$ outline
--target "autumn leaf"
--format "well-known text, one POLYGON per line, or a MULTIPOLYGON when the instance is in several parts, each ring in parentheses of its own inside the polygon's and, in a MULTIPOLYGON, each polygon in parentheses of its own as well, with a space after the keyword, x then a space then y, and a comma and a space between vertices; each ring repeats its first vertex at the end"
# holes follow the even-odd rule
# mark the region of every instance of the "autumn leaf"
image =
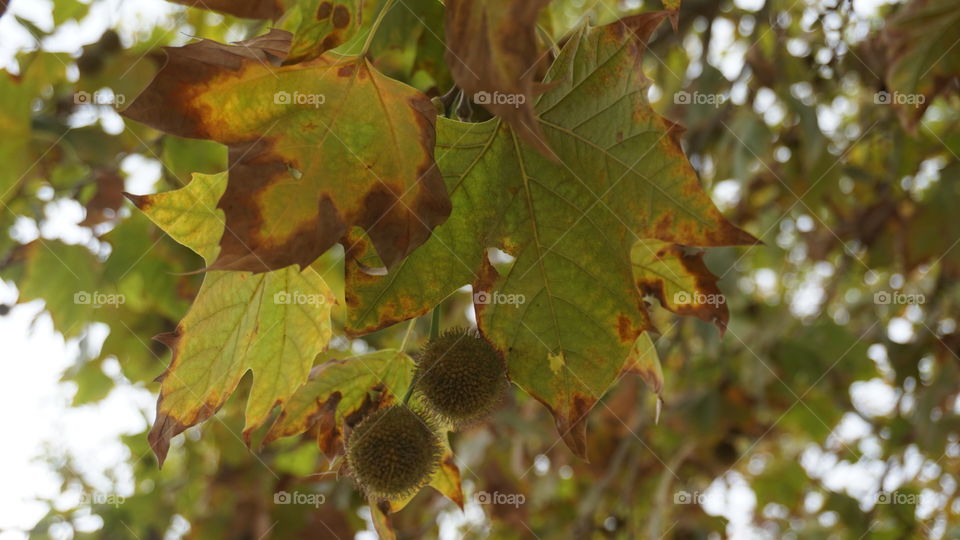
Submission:
POLYGON ((244 18, 263 19, 276 19, 284 12, 284 0, 170 0, 177 3, 199 8, 207 9, 244 18))
POLYGON ((446 31, 447 49, 446 58, 454 81, 468 96, 491 112, 507 121, 523 140, 549 158, 554 156, 540 125, 535 119, 534 100, 545 88, 535 82, 538 72, 537 67, 547 58, 539 50, 536 37, 536 23, 539 12, 550 0, 447 0, 446 5, 446 31))
POLYGON ((649 332, 644 332, 638 338, 630 352, 625 365, 628 372, 638 374, 651 391, 659 395, 663 391, 664 379, 659 356, 654 343, 649 332))
MULTIPOLYGON (((585 416, 595 402, 633 363, 626 360, 639 336, 652 327, 638 287, 631 251, 639 238, 696 246, 717 246, 755 243, 755 238, 730 224, 709 200, 674 136, 675 126, 652 111, 645 98, 647 82, 639 69, 645 38, 664 17, 662 13, 637 16, 599 28, 582 27, 565 46, 545 79, 554 86, 538 101, 536 110, 548 141, 563 161, 554 163, 521 142, 499 119, 474 125, 441 119, 438 125, 438 163, 448 183, 455 210, 448 222, 437 229, 429 241, 385 276, 373 276, 363 270, 377 263, 361 237, 348 249, 348 332, 365 333, 426 312, 463 284, 473 284, 478 325, 484 334, 506 354, 511 379, 550 408, 569 447, 582 457, 585 453, 585 416), (487 258, 487 248, 499 248, 514 259, 502 275, 487 258)), ((690 271, 705 272, 693 261, 677 258, 673 247, 653 263, 666 277, 690 288, 708 275, 687 275, 690 271)), ((641 274, 649 287, 673 288, 641 274)))
POLYGON ((266 35, 233 46, 204 40, 180 48, 167 48, 168 61, 151 84, 124 113, 128 117, 177 136, 208 139, 228 145, 230 169, 228 186, 218 205, 225 213, 227 234, 220 241, 221 252, 209 268, 261 272, 298 264, 305 268, 340 239, 353 225, 365 228, 386 266, 394 265, 428 238, 432 229, 445 220, 451 208, 444 184, 433 158, 436 111, 426 95, 380 74, 364 58, 340 56, 331 52, 309 62, 279 67, 290 45, 290 33, 275 30, 266 35))
POLYGON ((953 0, 912 0, 895 13, 888 22, 883 34, 886 50, 887 67, 886 76, 887 91, 874 97, 882 103, 895 105, 905 126, 912 129, 936 96, 950 85, 955 89, 960 88, 960 56, 955 49, 960 38, 960 6, 953 0))
POLYGON ((289 31, 293 34, 291 48, 286 63, 292 63, 312 59, 346 42, 362 28, 365 22, 365 6, 365 2, 361 0, 335 1, 328 0, 295 0, 278 23, 278 28, 289 31))
POLYGON ((631 255, 637 287, 643 293, 655 297, 663 307, 677 314, 697 317, 705 321, 715 323, 721 331, 725 330, 729 318, 729 314, 725 298, 717 285, 717 279, 703 263, 704 251, 693 251, 677 245, 649 239, 640 239, 634 244, 631 255))
POLYGON ((264 445, 277 439, 302 433, 315 428, 320 448, 330 459, 337 454, 342 444, 343 425, 346 418, 367 412, 373 408, 391 403, 406 390, 412 377, 413 363, 409 356, 393 349, 385 349, 362 355, 352 355, 339 351, 326 352, 318 358, 318 364, 310 374, 310 379, 286 403, 281 413, 264 438, 264 445))
MULTIPOLYGON (((164 461, 172 437, 212 416, 233 392, 246 371, 253 371, 253 381, 246 407, 244 434, 248 441, 251 431, 263 423, 274 406, 285 402, 306 381, 315 357, 325 348, 331 337, 330 311, 336 300, 327 285, 315 270, 308 268, 302 272, 292 267, 260 274, 216 271, 207 273, 192 307, 173 333, 156 337, 173 349, 171 364, 159 378, 161 385, 156 420, 149 436, 150 443, 160 462, 164 461)), ((223 215, 214 205, 226 187, 226 172, 215 175, 194 175, 194 180, 184 188, 170 192, 146 196, 130 196, 136 205, 172 238, 212 261, 218 251, 217 242, 223 232, 223 215)))
POLYGON ((364 14, 365 8, 373 8, 372 0, 240 0, 170 0, 178 3, 246 18, 275 20, 277 28, 291 32, 293 36, 287 63, 293 63, 314 58, 348 41, 365 23, 364 14))

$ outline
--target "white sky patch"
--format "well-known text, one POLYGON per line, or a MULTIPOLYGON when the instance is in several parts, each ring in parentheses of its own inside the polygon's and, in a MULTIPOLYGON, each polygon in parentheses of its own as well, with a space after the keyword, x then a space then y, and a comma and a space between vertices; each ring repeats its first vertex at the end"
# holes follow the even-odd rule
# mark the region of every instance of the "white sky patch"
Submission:
POLYGON ((890 320, 887 326, 887 334, 890 340, 896 343, 904 344, 912 341, 915 336, 914 328, 910 321, 901 317, 895 317, 890 320))
POLYGON ((893 413, 897 395, 897 391, 885 381, 879 378, 875 378, 868 381, 855 381, 850 388, 850 396, 855 408, 866 417, 871 418, 885 416, 893 413))
POLYGON ((731 20, 723 18, 716 18, 713 22, 712 35, 707 60, 710 64, 719 69, 728 80, 733 80, 737 78, 743 68, 745 55, 747 51, 747 44, 742 40, 738 40, 735 32, 736 28, 731 20))
POLYGON ((725 210, 733 208, 739 203, 741 196, 741 187, 739 182, 733 179, 729 179, 716 183, 713 187, 712 197, 714 201, 721 210, 725 210))

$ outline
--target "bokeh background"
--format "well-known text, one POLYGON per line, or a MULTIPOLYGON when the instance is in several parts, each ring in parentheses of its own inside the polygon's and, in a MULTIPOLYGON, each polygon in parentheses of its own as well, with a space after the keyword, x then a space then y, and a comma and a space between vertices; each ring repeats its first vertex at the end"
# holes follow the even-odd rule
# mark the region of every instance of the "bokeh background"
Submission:
MULTIPOLYGON (((960 6, 951 1, 683 0, 676 32, 666 24, 655 35, 645 61, 650 101, 659 112, 684 126, 683 145, 716 203, 732 221, 763 240, 762 246, 710 250, 706 264, 719 276, 732 319, 724 337, 713 326, 655 310, 665 382, 662 410, 639 378, 627 376, 594 408, 589 425, 589 464, 574 458, 560 440, 547 410, 517 390, 492 420, 456 435, 453 441, 467 496, 465 511, 428 489, 393 519, 401 538, 960 538, 960 334, 957 329, 960 298, 960 129, 960 6)), ((166 237, 122 199, 122 191, 143 194, 182 187, 193 172, 214 173, 226 169, 226 151, 217 144, 165 136, 117 115, 149 81, 164 58, 159 48, 203 38, 232 42, 265 32, 269 22, 239 19, 157 0, 11 0, 0 18, 0 275, 0 538, 373 538, 369 507, 347 479, 339 478, 308 433, 250 451, 239 437, 246 381, 216 417, 176 439, 162 471, 146 443, 158 385, 152 381, 169 362, 169 352, 150 337, 173 329, 199 287, 201 259, 166 237), (274 504, 276 493, 323 493, 323 505, 274 504), (124 301, 97 308, 79 294, 116 295, 124 301)), ((417 14, 399 48, 380 68, 434 96, 450 89, 443 71, 424 72, 409 62, 402 49, 437 49, 443 10, 435 0, 402 0, 417 14)), ((558 41, 585 18, 604 24, 629 13, 660 9, 659 1, 554 0, 541 17, 543 33, 558 41)), ((392 328, 361 339, 334 338, 333 348, 362 352, 400 344, 404 329, 392 328)), ((444 303, 444 325, 472 322, 469 288, 444 303)), ((341 253, 333 250, 325 277, 342 299, 341 253)), ((411 339, 422 341, 430 325, 421 320, 411 339)))

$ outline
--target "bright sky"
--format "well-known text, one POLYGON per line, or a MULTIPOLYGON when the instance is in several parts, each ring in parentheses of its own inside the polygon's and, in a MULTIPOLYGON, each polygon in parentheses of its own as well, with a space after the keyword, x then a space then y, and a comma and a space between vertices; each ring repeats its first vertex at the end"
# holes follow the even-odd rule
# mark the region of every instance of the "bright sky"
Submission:
MULTIPOLYGON (((35 500, 39 498, 59 500, 65 508, 74 506, 80 493, 60 494, 59 479, 40 458, 45 455, 69 452, 94 484, 108 488, 103 471, 119 467, 119 477, 129 480, 129 472, 123 465, 128 453, 116 437, 145 429, 144 418, 153 418, 154 396, 148 391, 121 384, 107 399, 93 406, 69 408, 73 387, 58 382, 64 370, 76 361, 80 352, 77 342, 66 343, 53 329, 50 318, 42 312, 42 302, 16 306, 8 315, 0 318, 0 342, 5 347, 0 362, 0 433, 4 434, 0 455, 0 540, 25 539, 23 533, 45 514, 45 505, 35 500)), ((106 28, 117 28, 128 44, 135 29, 149 27, 177 8, 161 0, 107 0, 97 3, 82 25, 69 22, 43 44, 47 50, 74 52, 82 45, 96 41, 106 28)), ((741 476, 733 473, 714 483, 704 495, 704 507, 709 513, 725 515, 732 523, 729 532, 735 537, 749 538, 755 536, 748 522, 757 501, 741 476)), ((27 18, 42 28, 52 28, 50 0, 13 0, 8 14, 0 20, 0 68, 12 69, 15 51, 33 46, 36 42, 14 19, 14 14, 27 18)), ((834 465, 829 471, 830 485, 864 497, 877 488, 879 473, 873 465, 834 465)), ((56 220, 42 231, 44 237, 84 243, 91 241, 89 232, 76 226, 84 215, 75 202, 59 207, 56 220)), ((855 402, 862 403, 868 411, 881 410, 895 399, 892 389, 879 378, 854 390, 855 402)), ((123 165, 132 174, 126 189, 139 193, 146 192, 160 171, 156 162, 132 157, 123 165)), ((438 520, 445 537, 452 537, 456 526, 465 520, 479 527, 483 519, 481 508, 470 505, 465 516, 445 512, 438 520)), ((721 54, 711 51, 711 58, 725 72, 738 73, 743 51, 733 48, 721 54)), ((861 433, 866 423, 849 414, 836 434, 840 440, 861 433)), ((858 15, 870 15, 884 0, 861 0, 854 2, 858 15)), ((41 232, 30 222, 19 222, 16 230, 22 239, 31 239, 41 232)), ((0 302, 11 305, 17 297, 14 286, 0 282, 0 302)), ((810 469, 823 473, 816 447, 804 455, 810 469)), ((732 29, 720 24, 714 28, 714 37, 719 44, 729 39, 732 29)), ((757 10, 764 0, 736 0, 738 7, 757 10)), ((98 348, 106 329, 96 328, 88 338, 98 348)), ((119 377, 119 364, 107 362, 108 376, 119 377)), ((100 118, 106 125, 120 129, 119 118, 100 118)), ((771 276, 757 274, 754 284, 762 288, 771 276)), ((717 194, 721 206, 726 195, 720 181, 717 194)), ((87 525, 95 531, 100 518, 91 518, 87 525)), ((891 329, 903 338, 905 329, 891 329)), ((818 501, 807 501, 815 508, 818 501)))

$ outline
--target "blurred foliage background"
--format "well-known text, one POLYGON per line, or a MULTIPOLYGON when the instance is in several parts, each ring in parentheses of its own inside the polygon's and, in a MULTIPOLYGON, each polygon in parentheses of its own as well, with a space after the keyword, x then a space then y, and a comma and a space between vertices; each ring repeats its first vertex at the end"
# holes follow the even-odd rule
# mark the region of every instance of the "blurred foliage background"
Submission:
MULTIPOLYGON (((957 329, 960 265, 960 129, 960 6, 952 1, 683 0, 676 32, 666 24, 656 33, 644 64, 655 109, 685 127, 683 145, 716 202, 732 221, 763 240, 763 246, 709 250, 708 265, 721 279, 732 320, 723 338, 712 325, 658 311, 659 349, 666 381, 658 424, 655 398, 635 375, 626 377, 594 408, 589 425, 589 464, 574 458, 560 440, 547 410, 518 391, 492 420, 454 436, 468 501, 465 512, 429 489, 393 519, 400 538, 931 538, 960 538, 960 334, 957 329), (484 504, 483 494, 523 494, 523 504, 484 504)), ((145 87, 164 58, 159 47, 202 38, 232 42, 265 31, 269 24, 165 3, 157 24, 117 17, 106 32, 61 53, 63 37, 87 17, 103 16, 100 0, 53 0, 52 25, 16 15, 16 1, 5 16, 33 38, 0 75, 0 274, 19 291, 18 304, 42 300, 58 331, 81 345, 62 381, 74 390, 72 407, 88 407, 124 386, 154 391, 170 353, 150 337, 173 329, 199 288, 201 259, 166 237, 122 199, 122 191, 155 192, 184 186, 193 172, 215 173, 226 169, 226 151, 214 143, 177 139, 121 119, 116 113, 145 87), (77 290, 125 295, 124 305, 101 309, 74 301, 77 290), (86 233, 63 238, 56 224, 69 218, 86 233)), ((50 452, 47 458, 75 503, 49 500, 49 513, 24 535, 34 538, 349 538, 371 529, 369 508, 347 479, 338 479, 309 433, 249 451, 241 440, 244 384, 215 418, 176 440, 163 470, 158 469, 144 432, 123 436, 127 459, 96 480, 69 452, 50 452), (324 493, 322 506, 274 504, 275 493, 324 493)), ((450 88, 442 62, 442 7, 434 0, 403 0, 412 8, 378 37, 373 49, 379 69, 436 97, 450 88)), ((558 44, 584 16, 603 24, 630 13, 661 8, 657 1, 554 0, 541 16, 542 36, 558 44)), ((405 328, 394 328, 356 340, 337 336, 334 348, 362 352, 399 345, 405 328)), ((443 304, 444 325, 469 324, 470 291, 463 291, 443 304)), ((325 278, 343 299, 341 253, 324 256, 325 278)), ((413 341, 425 338, 430 323, 419 321, 413 341)), ((5 362, 43 362, 42 358, 7 358, 5 362)))

